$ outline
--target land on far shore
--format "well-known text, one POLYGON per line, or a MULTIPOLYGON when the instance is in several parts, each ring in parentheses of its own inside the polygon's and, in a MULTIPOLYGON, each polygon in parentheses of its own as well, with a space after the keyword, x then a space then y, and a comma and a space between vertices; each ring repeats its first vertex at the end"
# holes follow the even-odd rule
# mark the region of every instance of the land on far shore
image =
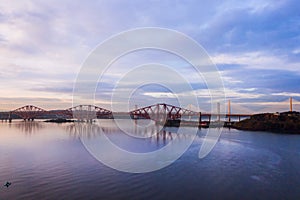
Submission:
POLYGON ((248 119, 242 120, 244 121, 236 122, 232 127, 240 130, 261 131, 265 131, 283 133, 300 134, 300 113, 294 111, 294 112, 272 113, 267 113, 257 114, 252 116, 248 119))

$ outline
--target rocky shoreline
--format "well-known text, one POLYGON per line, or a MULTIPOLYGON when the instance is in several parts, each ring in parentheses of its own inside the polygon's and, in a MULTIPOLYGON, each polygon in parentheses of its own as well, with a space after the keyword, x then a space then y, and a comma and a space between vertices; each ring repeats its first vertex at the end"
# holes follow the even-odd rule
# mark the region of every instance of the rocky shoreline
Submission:
POLYGON ((265 113, 253 115, 250 119, 246 119, 242 121, 235 123, 232 127, 240 130, 259 131, 265 131, 278 133, 299 134, 300 134, 300 113, 298 112, 285 112, 281 113, 265 113))

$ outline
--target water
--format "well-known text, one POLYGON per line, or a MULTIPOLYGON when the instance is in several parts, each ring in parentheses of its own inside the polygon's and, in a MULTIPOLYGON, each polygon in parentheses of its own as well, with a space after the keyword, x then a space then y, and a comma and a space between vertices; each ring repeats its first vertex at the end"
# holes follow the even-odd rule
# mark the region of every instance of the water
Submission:
MULTIPOLYGON (((215 147, 210 154, 203 159, 198 159, 198 153, 206 132, 205 128, 199 131, 192 145, 176 162, 161 170, 143 174, 135 174, 120 172, 106 166, 90 155, 81 142, 80 137, 86 137, 92 140, 97 136, 100 129, 97 125, 83 125, 78 127, 71 123, 61 124, 55 124, 39 122, 27 123, 16 121, 12 123, 0 123, 0 184, 11 181, 12 185, 8 188, 0 187, 0 199, 209 199, 300 199, 300 135, 285 135, 268 133, 231 130, 225 129, 215 147)), ((116 128, 110 120, 102 120, 100 127, 112 141, 126 149, 135 152, 146 152, 161 148, 172 139, 172 134, 176 134, 176 128, 170 128, 156 135, 154 129, 143 132, 139 130, 140 134, 154 134, 150 139, 131 139, 116 128)), ((192 132, 194 128, 189 128, 192 132)))

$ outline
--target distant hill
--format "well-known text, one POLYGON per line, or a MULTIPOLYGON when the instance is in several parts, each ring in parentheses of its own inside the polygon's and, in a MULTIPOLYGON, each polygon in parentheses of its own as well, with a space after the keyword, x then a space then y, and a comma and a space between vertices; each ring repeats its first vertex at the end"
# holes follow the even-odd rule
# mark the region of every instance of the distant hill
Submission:
POLYGON ((259 131, 267 131, 272 132, 285 133, 300 134, 300 113, 298 112, 284 112, 282 113, 264 113, 251 116, 251 118, 238 122, 233 125, 234 128, 242 130, 259 131))

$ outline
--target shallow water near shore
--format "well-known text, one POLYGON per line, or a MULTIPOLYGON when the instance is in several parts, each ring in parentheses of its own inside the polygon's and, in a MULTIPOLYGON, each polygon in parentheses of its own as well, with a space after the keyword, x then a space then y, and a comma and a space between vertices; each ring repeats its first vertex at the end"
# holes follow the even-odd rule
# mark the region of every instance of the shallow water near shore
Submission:
MULTIPOLYGON (((176 128, 166 128, 157 134, 154 130, 137 130, 137 134, 151 136, 146 139, 132 139, 116 127, 112 120, 99 120, 97 124, 88 124, 77 126, 73 123, 56 124, 54 123, 13 121, 12 123, 0 123, 0 183, 12 182, 11 186, 7 188, 3 186, 0 189, 0 199, 184 199, 209 199, 213 198, 224 199, 300 199, 300 135, 278 134, 259 132, 240 131, 233 129, 224 129, 216 145, 210 153, 203 159, 198 159, 198 153, 205 136, 207 129, 199 129, 192 145, 177 161, 162 169, 154 172, 137 174, 120 172, 101 163, 90 154, 82 143, 81 136, 93 141, 103 131, 112 141, 128 151, 137 152, 145 152, 154 151, 163 147, 176 136, 183 141, 178 134, 176 128)), ((195 128, 190 127, 186 130, 195 131, 195 128)))

